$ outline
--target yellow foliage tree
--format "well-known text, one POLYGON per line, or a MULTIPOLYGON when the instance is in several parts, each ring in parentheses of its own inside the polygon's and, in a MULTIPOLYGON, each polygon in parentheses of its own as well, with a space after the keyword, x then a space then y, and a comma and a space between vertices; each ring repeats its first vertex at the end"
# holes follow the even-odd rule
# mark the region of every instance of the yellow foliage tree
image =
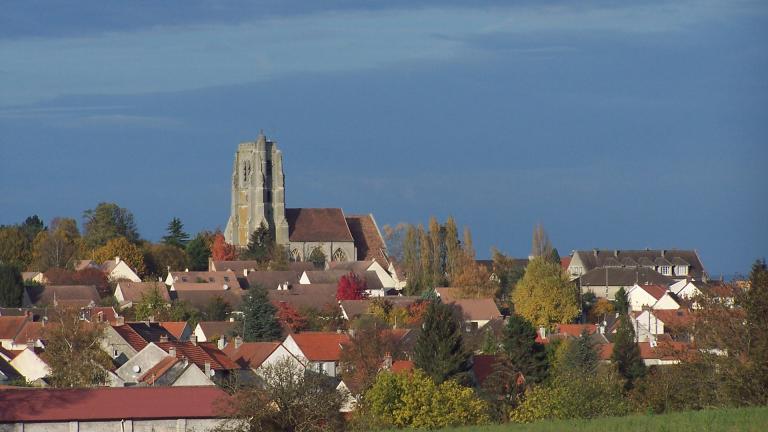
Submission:
POLYGON ((463 253, 457 263, 456 272, 452 275, 451 286, 460 288, 460 296, 463 298, 490 298, 494 297, 499 287, 498 283, 491 279, 491 275, 486 267, 477 263, 469 254, 463 253))
POLYGON ((145 275, 146 269, 143 253, 139 247, 129 241, 124 237, 118 237, 108 241, 105 245, 93 251, 92 256, 94 261, 100 263, 120 257, 124 261, 140 276, 145 275))
POLYGON ((548 261, 543 257, 536 257, 530 261, 523 277, 516 286, 512 296, 515 312, 537 326, 548 326, 555 323, 564 323, 573 320, 580 313, 577 298, 577 290, 574 284, 569 282, 560 265, 548 261))

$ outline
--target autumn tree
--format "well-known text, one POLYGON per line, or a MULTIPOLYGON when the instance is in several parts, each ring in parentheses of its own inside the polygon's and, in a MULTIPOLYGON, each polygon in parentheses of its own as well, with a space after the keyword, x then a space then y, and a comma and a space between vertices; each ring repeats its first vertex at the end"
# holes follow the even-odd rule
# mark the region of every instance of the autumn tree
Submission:
POLYGON ((359 277, 356 273, 350 272, 340 278, 337 287, 336 300, 360 300, 366 298, 367 296, 366 290, 367 286, 366 282, 359 277))
POLYGON ((78 249, 78 242, 80 234, 75 220, 70 218, 56 218, 52 220, 50 228, 39 232, 33 242, 32 253, 33 267, 38 271, 44 272, 50 268, 70 268, 73 266, 78 249))
POLYGON ((267 291, 259 285, 255 283, 244 296, 244 301, 242 305, 243 319, 243 336, 244 340, 250 342, 279 340, 281 337, 281 329, 276 317, 276 309, 270 302, 268 296, 267 291))
POLYGON ((437 383, 426 374, 417 369, 411 373, 400 373, 382 372, 377 376, 373 385, 364 395, 362 408, 356 413, 355 421, 360 429, 367 430, 386 428, 436 429, 461 426, 482 425, 490 422, 487 404, 475 394, 473 389, 464 387, 452 380, 437 383))
POLYGON ((384 358, 387 354, 397 357, 399 340, 386 324, 373 317, 363 317, 355 323, 354 330, 351 334, 349 342, 344 344, 341 354, 340 363, 342 379, 346 382, 355 383, 356 387, 362 392, 368 389, 375 379, 376 375, 382 367, 384 358))
POLYGON ((521 260, 516 260, 504 254, 494 247, 492 253, 492 257, 494 273, 499 280, 498 297, 503 303, 508 301, 514 288, 517 283, 523 276, 525 272, 525 266, 521 264, 521 260))
POLYGON ((215 294, 207 303, 205 309, 205 316, 207 320, 212 321, 223 321, 227 319, 228 315, 232 312, 232 308, 230 304, 224 300, 221 296, 215 294))
POLYGON ((451 286, 460 288, 460 296, 463 298, 493 298, 498 290, 499 286, 495 281, 491 279, 491 275, 486 267, 478 263, 468 255, 464 254, 461 258, 457 260, 458 264, 454 274, 452 274, 451 282, 451 286))
POLYGON ((165 285, 161 282, 156 282, 154 287, 142 293, 140 301, 133 306, 136 321, 148 320, 151 317, 157 320, 161 320, 170 315, 170 304, 166 297, 162 295, 162 290, 166 290, 165 285))
POLYGON ((418 336, 415 347, 414 361, 416 366, 422 370, 436 382, 440 383, 448 379, 454 378, 463 379, 469 368, 469 352, 465 349, 462 333, 464 328, 462 320, 453 305, 447 305, 433 300, 429 305, 424 317, 421 331, 418 336))
POLYGON ((278 305, 278 319, 283 326, 288 329, 290 333, 295 333, 306 329, 308 322, 307 318, 298 311, 288 302, 281 301, 278 305))
POLYGON ((221 408, 226 419, 218 430, 231 432, 272 431, 315 432, 341 430, 344 424, 340 411, 345 395, 335 390, 336 382, 324 375, 298 368, 295 362, 288 358, 284 358, 273 364, 260 368, 261 385, 247 386, 240 389, 221 408))
POLYGON ((45 326, 43 338, 46 342, 45 352, 43 358, 51 369, 51 374, 46 378, 53 387, 90 387, 104 385, 107 381, 107 370, 113 366, 108 354, 102 350, 100 345, 103 335, 104 327, 102 323, 88 322, 81 320, 79 310, 75 309, 59 309, 49 324, 45 326))
POLYGON ((26 269, 31 260, 31 243, 23 231, 17 226, 0 226, 0 263, 13 265, 20 269, 26 269))
POLYGON ((18 269, 14 266, 0 262, 0 307, 21 307, 22 303, 23 289, 23 282, 21 274, 18 269))
POLYGON ((169 271, 182 271, 188 267, 187 256, 184 250, 176 246, 168 244, 148 244, 143 251, 147 274, 156 278, 166 276, 169 271))
POLYGON ((516 313, 521 315, 536 326, 548 326, 554 323, 564 323, 569 322, 579 315, 580 311, 577 299, 577 288, 573 283, 569 282, 560 265, 548 261, 542 257, 536 257, 529 262, 525 274, 516 287, 512 296, 516 313))
POLYGON ((211 246, 211 256, 214 261, 230 261, 236 259, 236 251, 234 247, 226 242, 224 236, 221 232, 216 232, 211 246))
POLYGON ((203 271, 208 269, 208 261, 211 256, 211 248, 213 241, 213 235, 204 231, 197 234, 192 240, 187 243, 185 251, 187 256, 187 260, 190 270, 195 271, 203 271))
POLYGON ((93 260, 100 263, 115 259, 117 256, 136 272, 140 276, 146 274, 146 268, 144 260, 144 253, 139 247, 124 237, 115 237, 107 241, 105 245, 97 249, 93 253, 93 260))
POLYGON ((179 218, 175 217, 169 222, 166 230, 167 234, 162 238, 162 242, 167 245, 173 246, 184 249, 189 240, 189 236, 183 229, 183 224, 179 218))
POLYGON ((30 244, 31 244, 39 233, 46 230, 44 223, 37 215, 33 215, 26 218, 24 222, 19 225, 20 230, 27 239, 30 244))
POLYGON ((546 232, 540 223, 534 227, 532 238, 532 246, 531 255, 534 257, 542 257, 547 259, 551 258, 553 249, 552 244, 546 232))
POLYGON ((120 237, 124 237, 129 243, 136 243, 140 240, 133 215, 128 209, 120 207, 114 203, 101 202, 95 208, 87 210, 83 212, 84 222, 84 231, 83 238, 86 245, 90 248, 97 248, 106 245, 108 241, 120 237))

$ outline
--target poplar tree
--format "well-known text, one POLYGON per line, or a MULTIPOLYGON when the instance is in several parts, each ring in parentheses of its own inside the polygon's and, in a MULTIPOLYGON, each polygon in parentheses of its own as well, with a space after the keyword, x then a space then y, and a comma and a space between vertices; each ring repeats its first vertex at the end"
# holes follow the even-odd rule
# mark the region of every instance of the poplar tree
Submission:
POLYGON ((420 284, 422 290, 425 289, 434 288, 434 283, 431 272, 432 254, 431 244, 429 236, 422 225, 420 224, 417 229, 419 238, 420 252, 420 264, 419 268, 420 284))
POLYGON ((434 286, 442 286, 445 282, 445 262, 443 245, 444 245, 442 229, 440 225, 435 217, 431 217, 429 223, 429 237, 431 249, 430 253, 431 261, 430 271, 432 281, 434 286))
POLYGON ((461 247, 459 241, 457 227, 454 218, 449 216, 445 224, 445 244, 446 266, 446 270, 451 277, 456 272, 459 265, 459 261, 461 258, 461 247))
POLYGON ((465 348, 462 335, 463 327, 463 322, 452 305, 443 304, 437 301, 431 301, 424 317, 422 329, 416 341, 414 358, 415 366, 423 371, 438 384, 450 378, 464 378, 464 374, 469 368, 469 358, 470 354, 465 348))
POLYGON ((242 306, 243 312, 243 339, 248 342, 261 341, 275 341, 281 338, 281 329, 276 316, 277 309, 270 303, 267 292, 264 288, 257 284, 251 287, 246 295, 242 306))

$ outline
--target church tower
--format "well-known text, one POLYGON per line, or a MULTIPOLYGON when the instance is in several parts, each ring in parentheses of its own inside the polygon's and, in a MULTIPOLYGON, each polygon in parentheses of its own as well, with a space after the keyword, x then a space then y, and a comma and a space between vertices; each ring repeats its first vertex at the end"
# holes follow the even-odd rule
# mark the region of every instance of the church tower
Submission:
POLYGON ((289 245, 288 223, 285 216, 285 193, 282 155, 275 142, 267 140, 261 132, 255 142, 240 143, 234 159, 232 179, 232 195, 231 214, 225 230, 225 238, 227 242, 239 247, 247 246, 250 236, 262 223, 274 232, 277 244, 287 246, 289 245))

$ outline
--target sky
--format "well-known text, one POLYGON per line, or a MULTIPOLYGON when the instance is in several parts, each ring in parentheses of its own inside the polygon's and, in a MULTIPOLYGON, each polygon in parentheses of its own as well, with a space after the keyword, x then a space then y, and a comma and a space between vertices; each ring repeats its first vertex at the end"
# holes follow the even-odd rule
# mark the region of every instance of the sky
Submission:
POLYGON ((346 213, 373 213, 379 225, 426 222, 432 214, 442 221, 450 214, 472 231, 479 258, 488 257, 492 246, 518 258, 529 255, 533 225, 541 223, 562 256, 575 249, 697 249, 710 275, 747 273, 754 260, 768 255, 768 48, 768 3, 760 1, 640 1, 636 2, 478 1, 148 1, 31 1, 5 3, 0 19, 0 224, 13 224, 35 213, 47 222, 58 216, 81 218, 83 211, 107 200, 133 211, 142 237, 158 241, 171 218, 180 217, 189 233, 224 227, 229 216, 232 161, 238 143, 255 139, 261 129, 283 152, 288 207, 342 207, 346 213))

